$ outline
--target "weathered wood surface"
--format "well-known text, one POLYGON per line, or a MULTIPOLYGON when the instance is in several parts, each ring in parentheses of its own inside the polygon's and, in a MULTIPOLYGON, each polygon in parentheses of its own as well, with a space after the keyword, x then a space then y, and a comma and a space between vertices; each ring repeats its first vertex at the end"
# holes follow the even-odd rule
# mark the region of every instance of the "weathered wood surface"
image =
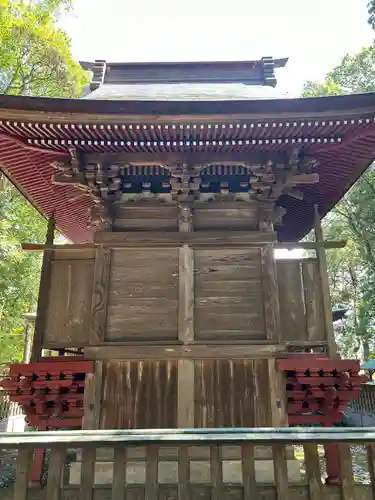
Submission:
POLYGON ((110 279, 111 253, 110 249, 99 246, 96 251, 94 274, 91 308, 91 316, 89 340, 90 344, 97 344, 104 341, 106 334, 107 304, 110 279))
POLYGON ((239 231, 252 230, 256 230, 258 222, 257 217, 257 209, 256 204, 243 204, 246 206, 239 204, 235 209, 233 205, 228 207, 223 203, 221 207, 219 206, 211 209, 211 203, 203 207, 194 209, 194 217, 193 222, 195 231, 219 230, 226 231, 234 230, 239 231))
POLYGON ((149 250, 112 250, 112 257, 108 303, 106 337, 106 341, 120 341, 131 340, 135 341, 150 340, 178 340, 178 248, 153 251, 149 250))
POLYGON ((71 260, 52 260, 50 268, 50 282, 48 304, 45 311, 46 316, 44 337, 43 340, 43 347, 48 349, 48 345, 63 341, 66 347, 72 346, 77 347, 88 344, 90 329, 92 296, 94 273, 94 260, 71 260))
MULTIPOLYGON (((330 295, 329 281, 327 269, 327 261, 324 247, 317 247, 317 259, 322 297, 323 312, 323 316, 325 331, 325 336, 328 342, 328 353, 331 358, 337 358, 337 347, 335 341, 332 317, 332 307, 330 295)), ((324 241, 322 226, 317 205, 315 205, 315 238, 318 243, 324 241)))
POLYGON ((178 206, 164 206, 160 204, 155 206, 141 205, 136 206, 132 205, 123 204, 115 208, 114 222, 113 227, 115 231, 177 231, 178 227, 178 206))
MULTIPOLYGON (((323 312, 323 303, 321 283, 319 276, 319 269, 316 259, 303 259, 299 260, 290 260, 276 261, 279 294, 280 314, 282 338, 282 342, 317 342, 326 340, 324 319, 323 312)), ((331 314, 331 324, 332 322, 332 312, 331 314)))
POLYGON ((273 422, 269 397, 269 373, 267 360, 220 360, 204 361, 181 360, 177 361, 131 362, 126 361, 120 362, 109 361, 105 363, 103 379, 103 393, 101 407, 101 429, 163 428, 198 428, 271 426, 273 422))
POLYGON ((224 249, 196 250, 194 266, 195 298, 195 340, 262 340, 266 340, 262 302, 262 297, 260 292, 261 282, 260 255, 259 249, 224 249))
POLYGON ((178 337, 181 342, 185 344, 194 341, 194 251, 189 246, 185 245, 179 249, 179 290, 178 305, 179 309, 178 328, 178 337))
POLYGON ((280 311, 279 302, 279 296, 276 267, 274 256, 274 250, 272 244, 261 248, 260 261, 262 275, 261 278, 261 298, 264 312, 265 332, 265 336, 267 339, 276 343, 281 343, 282 339, 281 332, 280 311))
MULTIPOLYGON (((17 434, 9 433, 0 435, 0 441, 3 447, 14 447, 20 450, 18 461, 16 482, 10 497, 7 490, 2 491, 2 498, 17 500, 62 499, 91 500, 94 491, 95 498, 113 500, 118 494, 127 498, 157 500, 164 498, 169 500, 203 498, 215 498, 219 500, 226 498, 247 498, 250 493, 260 498, 280 500, 302 498, 309 500, 327 499, 344 500, 365 500, 373 498, 373 484, 365 486, 355 484, 348 442, 375 444, 375 429, 347 428, 345 434, 334 428, 328 429, 268 429, 217 429, 188 431, 159 430, 83 431, 37 432, 17 434), (322 482, 316 443, 336 443, 340 450, 340 466, 339 485, 326 487, 322 482), (46 487, 41 497, 37 497, 38 488, 28 489, 27 479, 34 445, 52 450, 46 487), (304 446, 307 477, 307 484, 295 485, 288 480, 285 444, 298 443, 304 446), (70 488, 65 481, 61 481, 65 467, 64 456, 73 441, 76 448, 82 448, 81 480, 78 488, 70 488), (274 467, 274 485, 265 486, 257 482, 254 468, 255 446, 257 450, 272 448, 274 467), (95 463, 103 460, 103 445, 109 446, 115 461, 113 481, 103 489, 95 481, 95 463), (143 464, 144 475, 137 485, 127 483, 125 469, 129 459, 139 455, 137 465, 143 464), (208 477, 201 483, 192 478, 189 469, 198 457, 208 465, 208 477), (225 462, 227 460, 238 460, 240 469, 237 480, 233 482, 225 474, 225 462), (169 471, 175 470, 168 481, 161 479, 160 468, 167 464, 169 471), (234 443, 240 452, 234 456, 227 454, 234 443)), ((372 467, 370 455, 370 472, 372 467)))
MULTIPOLYGON (((267 486, 259 485, 255 487, 255 496, 247 496, 245 488, 233 485, 223 485, 222 498, 230 500, 256 499, 267 500, 278 500, 275 486, 267 486)), ((211 486, 204 486, 194 485, 189 487, 189 500, 211 500, 212 496, 211 486)), ((159 493, 158 500, 179 500, 185 498, 180 496, 180 487, 162 484, 159 488, 159 493)), ((289 500, 312 500, 307 486, 303 485, 298 486, 294 485, 289 485, 289 500)), ((340 500, 340 492, 338 486, 329 486, 323 485, 320 500, 340 500)), ((356 484, 355 489, 355 500, 373 500, 373 498, 370 485, 364 485, 356 484)), ((131 485, 126 488, 126 500, 145 500, 144 488, 131 485)), ((114 500, 111 489, 107 487, 99 487, 95 489, 95 500, 114 500)), ((27 500, 46 500, 45 492, 45 488, 33 488, 28 491, 27 500)), ((79 500, 79 491, 75 488, 66 488, 61 493, 61 500, 79 500)), ((14 500, 12 488, 3 489, 2 496, 2 500, 14 500)))
POLYGON ((202 428, 237 427, 266 427, 271 425, 271 418, 268 388, 269 384, 267 360, 246 360, 242 361, 228 360, 198 361, 195 365, 195 427, 202 428))
MULTIPOLYGON (((37 308, 37 314, 35 324, 32 347, 30 359, 31 362, 36 362, 40 359, 45 332, 48 325, 47 311, 50 300, 51 274, 51 265, 53 257, 53 251, 50 249, 45 249, 43 256, 40 281, 37 308)), ((54 242, 55 222, 53 215, 49 218, 48 222, 46 238, 46 245, 52 247, 54 242)))
POLYGON ((98 429, 100 424, 100 419, 103 390, 103 361, 99 360, 94 363, 94 372, 86 374, 85 382, 84 403, 84 416, 82 420, 82 428, 86 430, 91 429, 98 429))
POLYGON ((107 360, 168 360, 191 359, 250 359, 274 357, 285 352, 285 347, 281 345, 251 343, 241 342, 234 345, 223 343, 218 344, 212 343, 208 344, 202 343, 191 344, 187 346, 177 344, 165 343, 161 345, 158 343, 131 345, 127 345, 115 343, 111 345, 91 346, 85 348, 84 357, 90 360, 100 359, 107 360))
POLYGON ((158 428, 177 428, 177 363, 168 361, 144 362, 137 362, 123 361, 121 362, 109 362, 105 363, 103 379, 103 399, 101 407, 101 428, 107 429, 158 428))
POLYGON ((153 248, 164 247, 174 247, 187 244, 193 247, 203 247, 209 248, 213 246, 224 247, 242 247, 253 246, 257 247, 265 244, 274 243, 276 240, 276 233, 272 232, 218 231, 175 232, 148 232, 96 232, 94 235, 94 243, 116 247, 142 248, 147 247, 153 248))
POLYGON ((320 283, 318 265, 316 261, 310 261, 308 262, 302 262, 302 271, 304 294, 305 316, 306 321, 307 339, 305 340, 316 341, 326 340, 325 330, 325 326, 323 318, 323 306, 322 291, 320 283))

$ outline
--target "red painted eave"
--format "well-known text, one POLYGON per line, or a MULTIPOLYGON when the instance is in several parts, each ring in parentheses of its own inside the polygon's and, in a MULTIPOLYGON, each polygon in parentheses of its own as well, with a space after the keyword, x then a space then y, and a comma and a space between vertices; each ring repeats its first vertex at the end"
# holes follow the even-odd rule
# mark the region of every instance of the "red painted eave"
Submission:
POLYGON ((88 197, 76 198, 81 192, 74 188, 52 185, 51 179, 55 170, 53 163, 66 155, 70 143, 87 152, 167 152, 179 149, 178 133, 189 134, 192 149, 197 152, 291 152, 296 146, 319 160, 320 184, 304 188, 305 198, 302 202, 288 197, 281 201, 288 209, 279 237, 283 241, 300 239, 312 226, 314 202, 319 204, 321 216, 330 210, 375 158, 375 93, 314 99, 296 99, 220 102, 150 102, 66 100, 5 96, 0 97, 0 165, 12 181, 46 217, 54 212, 59 230, 75 243, 91 240, 91 233, 88 229, 88 211, 92 203, 88 197), (184 132, 179 132, 181 124, 184 132))

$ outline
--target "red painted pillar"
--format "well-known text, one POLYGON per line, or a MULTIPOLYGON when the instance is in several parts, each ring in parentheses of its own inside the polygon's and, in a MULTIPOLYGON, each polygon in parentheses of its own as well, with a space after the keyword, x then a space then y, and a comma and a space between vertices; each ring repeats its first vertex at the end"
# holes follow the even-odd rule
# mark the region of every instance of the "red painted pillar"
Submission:
MULTIPOLYGON (((45 448, 36 448, 34 454, 33 464, 32 464, 30 480, 31 486, 40 486, 42 479, 43 468, 45 455, 45 448)), ((41 420, 38 426, 38 431, 45 431, 47 426, 45 420, 41 420)))

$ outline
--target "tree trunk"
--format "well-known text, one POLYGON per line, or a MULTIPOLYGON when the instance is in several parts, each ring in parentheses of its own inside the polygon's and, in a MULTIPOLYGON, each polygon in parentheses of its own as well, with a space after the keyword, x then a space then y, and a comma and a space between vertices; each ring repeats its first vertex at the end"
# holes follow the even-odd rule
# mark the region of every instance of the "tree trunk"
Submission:
POLYGON ((370 349, 368 340, 362 340, 363 351, 364 361, 367 361, 369 357, 370 353, 370 349))

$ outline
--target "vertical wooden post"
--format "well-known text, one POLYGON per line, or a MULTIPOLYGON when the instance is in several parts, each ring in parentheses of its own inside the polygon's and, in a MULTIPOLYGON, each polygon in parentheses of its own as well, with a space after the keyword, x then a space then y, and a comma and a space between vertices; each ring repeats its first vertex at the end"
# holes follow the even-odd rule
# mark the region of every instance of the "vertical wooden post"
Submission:
POLYGON ((84 414, 82 424, 82 428, 85 430, 100 429, 100 418, 102 398, 103 382, 103 361, 95 361, 94 366, 94 372, 86 374, 84 394, 84 400, 83 404, 84 408, 84 414))
POLYGON ((288 421, 286 409, 286 394, 285 390, 286 386, 284 372, 278 372, 276 364, 276 360, 273 358, 268 360, 269 392, 271 412, 271 418, 270 427, 288 427, 288 421))
MULTIPOLYGON (((43 257, 41 275, 36 319, 35 323, 33 343, 30 359, 31 362, 36 362, 40 360, 44 333, 45 333, 46 315, 48 304, 48 298, 50 285, 51 265, 53 254, 53 250, 48 248, 44 250, 43 257)), ((52 246, 54 242, 55 224, 54 216, 52 215, 48 221, 46 240, 46 246, 52 246)))
MULTIPOLYGON (((194 341, 194 250, 187 245, 183 245, 179 250, 179 303, 178 326, 178 338, 181 343, 188 344, 194 341)), ((180 428, 190 428, 194 427, 195 362, 191 360, 178 360, 178 380, 177 389, 178 395, 177 406, 177 426, 180 428)), ((186 206, 180 206, 179 229, 182 232, 192 232, 192 215, 190 207, 186 206)))
MULTIPOLYGON (((338 357, 337 352, 337 348, 335 343, 334 332, 332 317, 332 308, 330 296, 329 283, 327 268, 327 263, 325 249, 323 246, 317 245, 316 252, 322 293, 325 334, 328 342, 328 355, 330 359, 335 359, 338 357)), ((314 206, 315 214, 315 238, 317 243, 320 243, 324 241, 322 227, 317 205, 314 206)))

